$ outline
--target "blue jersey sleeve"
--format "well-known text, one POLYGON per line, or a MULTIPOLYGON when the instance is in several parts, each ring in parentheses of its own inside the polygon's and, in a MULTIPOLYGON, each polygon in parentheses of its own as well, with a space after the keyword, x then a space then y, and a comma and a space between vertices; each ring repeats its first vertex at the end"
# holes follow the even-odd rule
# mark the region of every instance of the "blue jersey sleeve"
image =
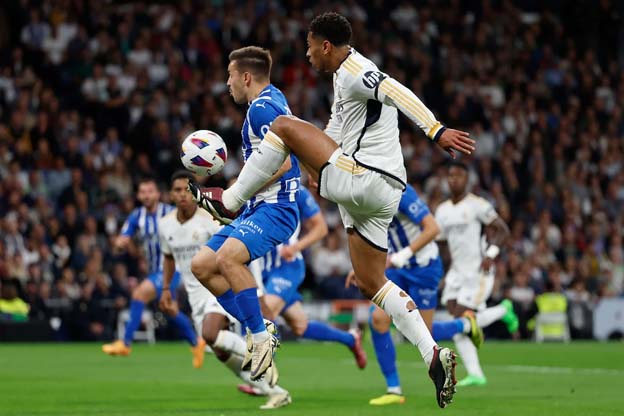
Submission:
POLYGON ((250 125, 254 134, 263 140, 265 134, 268 132, 271 124, 278 116, 286 114, 286 112, 281 110, 269 100, 264 99, 260 99, 253 102, 248 109, 248 116, 250 125))
POLYGON ((121 236, 133 237, 135 234, 138 228, 139 217, 139 213, 138 209, 134 209, 131 213, 124 223, 124 224, 121 230, 121 236))
POLYGON ((428 207, 419 197, 414 188, 410 185, 408 185, 400 201, 399 208, 399 212, 407 216, 410 220, 416 224, 420 224, 425 216, 431 213, 428 207))
POLYGON ((296 200, 300 214, 300 219, 302 222, 312 217, 321 211, 321 210, 315 199, 307 188, 301 186, 297 194, 296 200))

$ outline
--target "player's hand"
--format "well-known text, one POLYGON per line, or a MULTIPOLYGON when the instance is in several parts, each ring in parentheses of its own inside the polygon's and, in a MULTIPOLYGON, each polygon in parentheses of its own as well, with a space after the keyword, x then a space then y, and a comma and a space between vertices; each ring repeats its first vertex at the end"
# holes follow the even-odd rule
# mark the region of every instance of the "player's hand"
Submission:
POLYGON ((353 286, 358 287, 354 270, 351 270, 347 275, 347 276, 345 280, 345 288, 350 288, 348 287, 353 286))
POLYGON ((170 290, 163 290, 161 296, 159 303, 159 307, 163 312, 170 313, 175 309, 170 290))
POLYGON ((482 262, 481 265, 481 269, 485 272, 489 272, 494 263, 494 259, 493 259, 489 257, 485 257, 482 262))
POLYGON ((442 134, 437 142, 439 146, 447 152, 454 160, 456 157, 455 150, 468 155, 472 153, 475 149, 475 141, 470 138, 468 132, 461 131, 447 128, 442 134))
POLYGON ((414 254, 410 247, 408 246, 393 254, 389 257, 391 265, 396 268, 402 268, 408 265, 409 261, 414 255, 414 254))
POLYGON ((299 252, 297 249, 292 246, 288 245, 284 245, 281 249, 279 255, 287 261, 289 262, 293 261, 295 257, 299 252))

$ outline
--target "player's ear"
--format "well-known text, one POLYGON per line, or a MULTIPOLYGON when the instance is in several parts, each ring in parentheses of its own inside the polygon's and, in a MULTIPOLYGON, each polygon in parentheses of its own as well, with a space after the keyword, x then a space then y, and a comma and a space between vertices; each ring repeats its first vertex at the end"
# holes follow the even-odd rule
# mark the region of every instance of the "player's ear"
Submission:
POLYGON ((322 48, 323 54, 327 55, 327 54, 331 53, 333 46, 329 40, 323 40, 322 44, 322 48))
POLYGON ((245 85, 248 86, 250 85, 252 80, 252 76, 250 72, 244 72, 243 75, 243 80, 245 85))

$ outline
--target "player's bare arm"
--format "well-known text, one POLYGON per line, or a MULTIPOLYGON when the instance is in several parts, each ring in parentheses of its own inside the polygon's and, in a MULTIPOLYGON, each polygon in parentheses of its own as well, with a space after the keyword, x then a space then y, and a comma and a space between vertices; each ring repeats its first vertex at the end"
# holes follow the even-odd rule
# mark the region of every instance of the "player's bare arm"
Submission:
POLYGON ((172 314, 177 312, 176 306, 172 299, 171 288, 170 286, 175 272, 175 261, 172 255, 165 254, 163 264, 163 283, 162 294, 160 299, 159 304, 160 309, 167 313, 172 314))

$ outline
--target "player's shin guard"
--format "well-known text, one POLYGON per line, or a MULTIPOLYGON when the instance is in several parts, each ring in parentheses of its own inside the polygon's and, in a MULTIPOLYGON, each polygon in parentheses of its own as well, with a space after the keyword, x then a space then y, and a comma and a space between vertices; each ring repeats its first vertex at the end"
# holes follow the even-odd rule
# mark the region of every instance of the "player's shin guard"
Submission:
POLYGON ((233 289, 229 289, 221 295, 216 297, 217 300, 222 307, 231 315, 237 320, 243 324, 244 324, 241 312, 240 311, 236 302, 236 296, 232 290, 233 289))
POLYGON ((142 313, 144 309, 145 305, 142 301, 137 300, 133 299, 130 305, 130 317, 127 323, 123 342, 126 346, 130 346, 132 343, 135 331, 140 327, 142 318, 142 313))
POLYGON ((408 294, 392 282, 388 280, 384 286, 373 296, 372 301, 380 307, 392 318, 394 323, 397 328, 412 344, 418 348, 427 366, 430 366, 433 356, 433 348, 436 344, 431 335, 414 302, 408 294))
POLYGON ((259 146, 257 151, 253 152, 241 170, 236 182, 229 188, 223 192, 222 201, 225 208, 231 211, 236 211, 247 201, 257 193, 281 167, 290 153, 290 151, 279 137, 270 130, 265 135, 259 146))

